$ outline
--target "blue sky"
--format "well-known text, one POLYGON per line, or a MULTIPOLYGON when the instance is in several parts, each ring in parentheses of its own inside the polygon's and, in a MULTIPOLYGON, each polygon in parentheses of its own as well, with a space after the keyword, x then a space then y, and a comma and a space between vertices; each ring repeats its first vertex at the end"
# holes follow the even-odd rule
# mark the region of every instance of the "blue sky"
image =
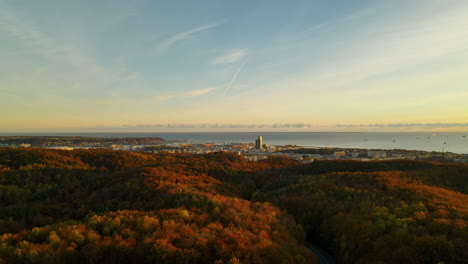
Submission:
POLYGON ((465 0, 358 1, 153 1, 145 0, 123 1, 80 1, 54 0, 30 1, 0 0, 0 132, 87 131, 416 131, 426 130, 468 131, 468 6, 465 0))

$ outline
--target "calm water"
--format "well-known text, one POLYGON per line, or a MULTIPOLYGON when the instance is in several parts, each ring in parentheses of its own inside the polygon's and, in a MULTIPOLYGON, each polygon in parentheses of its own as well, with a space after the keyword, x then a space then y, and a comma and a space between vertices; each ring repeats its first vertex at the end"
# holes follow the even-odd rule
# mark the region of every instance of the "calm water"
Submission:
POLYGON ((419 150, 430 151, 445 151, 468 154, 468 133, 458 133, 450 132, 434 134, 430 132, 422 133, 354 133, 346 132, 342 133, 334 132, 226 132, 222 133, 218 132, 201 132, 199 133, 34 133, 12 134, 0 134, 5 135, 72 136, 107 137, 159 137, 169 140, 185 140, 189 142, 196 143, 212 142, 217 143, 237 143, 254 142, 258 136, 262 136, 265 144, 276 145, 284 145, 288 144, 309 147, 335 147, 358 148, 397 149, 419 150))

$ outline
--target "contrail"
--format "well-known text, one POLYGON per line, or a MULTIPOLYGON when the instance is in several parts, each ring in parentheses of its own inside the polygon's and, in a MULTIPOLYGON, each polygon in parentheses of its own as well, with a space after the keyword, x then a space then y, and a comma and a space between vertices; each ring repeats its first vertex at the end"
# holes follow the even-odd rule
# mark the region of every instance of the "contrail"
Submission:
POLYGON ((235 80, 242 69, 244 65, 245 65, 248 60, 248 58, 246 58, 240 66, 234 75, 231 80, 226 87, 224 91, 224 95, 226 95, 227 92, 230 88, 232 84, 235 80))

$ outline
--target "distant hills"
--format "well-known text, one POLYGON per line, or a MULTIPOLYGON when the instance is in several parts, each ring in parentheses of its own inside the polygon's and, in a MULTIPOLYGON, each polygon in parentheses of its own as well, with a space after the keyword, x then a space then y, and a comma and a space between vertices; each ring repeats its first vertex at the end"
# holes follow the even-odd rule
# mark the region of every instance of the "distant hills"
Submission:
POLYGON ((132 145, 146 145, 159 144, 165 140, 158 137, 95 137, 73 136, 0 136, 0 145, 9 146, 14 146, 27 145, 33 147, 39 147, 70 146, 108 146, 113 144, 132 145))
POLYGON ((248 162, 237 154, 217 153, 202 155, 161 153, 157 154, 139 153, 101 149, 68 151, 62 150, 0 148, 0 263, 320 263, 309 245, 318 245, 332 255, 337 263, 465 263, 468 258, 468 166, 464 164, 443 164, 431 162, 401 160, 380 162, 337 161, 319 161, 305 165, 284 157, 278 157, 256 162, 248 162))

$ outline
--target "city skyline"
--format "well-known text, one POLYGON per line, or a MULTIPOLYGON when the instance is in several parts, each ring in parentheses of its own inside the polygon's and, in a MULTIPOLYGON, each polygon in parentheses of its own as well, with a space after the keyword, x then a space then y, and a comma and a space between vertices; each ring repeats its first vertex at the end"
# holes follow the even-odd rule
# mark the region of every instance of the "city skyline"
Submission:
POLYGON ((53 132, 248 131, 468 131, 468 78, 468 2, 455 0, 441 1, 330 1, 238 1, 231 3, 220 1, 101 1, 22 1, 0 0, 0 133, 23 132, 53 132))

